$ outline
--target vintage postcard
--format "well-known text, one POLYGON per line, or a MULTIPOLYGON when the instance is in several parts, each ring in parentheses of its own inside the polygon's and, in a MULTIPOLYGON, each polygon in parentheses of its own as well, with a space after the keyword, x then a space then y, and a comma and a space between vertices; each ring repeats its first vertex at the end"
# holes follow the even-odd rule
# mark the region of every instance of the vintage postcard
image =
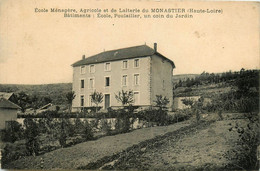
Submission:
POLYGON ((88 170, 216 170, 259 169, 259 63, 259 2, 199 1, 168 1, 164 0, 144 1, 116 0, 108 1, 96 0, 82 1, 41 0, 31 1, 0 0, 0 135, 1 139, 0 154, 1 169, 88 170))

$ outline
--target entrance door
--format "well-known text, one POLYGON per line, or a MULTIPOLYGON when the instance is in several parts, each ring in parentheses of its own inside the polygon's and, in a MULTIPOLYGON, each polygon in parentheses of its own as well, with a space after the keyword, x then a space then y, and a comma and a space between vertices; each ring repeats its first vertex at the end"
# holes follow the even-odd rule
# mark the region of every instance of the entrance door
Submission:
POLYGON ((110 95, 109 94, 105 94, 105 109, 108 109, 106 108, 110 107, 110 95))
POLYGON ((139 92, 134 92, 134 105, 139 105, 140 101, 140 97, 139 92))

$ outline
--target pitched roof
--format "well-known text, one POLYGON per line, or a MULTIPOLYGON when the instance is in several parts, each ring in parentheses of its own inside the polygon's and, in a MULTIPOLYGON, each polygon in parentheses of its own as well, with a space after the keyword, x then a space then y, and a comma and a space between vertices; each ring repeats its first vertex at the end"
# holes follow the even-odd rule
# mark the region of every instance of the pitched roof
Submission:
POLYGON ((0 98, 4 98, 8 100, 9 100, 9 99, 13 94, 14 93, 1 92, 0 93, 0 98))
POLYGON ((53 105, 52 103, 49 103, 45 105, 38 109, 40 109, 40 110, 49 108, 49 107, 53 105))
POLYGON ((150 56, 155 54, 167 60, 175 67, 174 62, 157 52, 153 49, 146 45, 140 45, 142 46, 137 46, 119 49, 102 52, 98 54, 91 56, 85 59, 80 60, 71 65, 73 66, 73 67, 90 64, 100 63, 105 62, 118 60, 127 59, 133 58, 140 57, 150 56))
POLYGON ((4 98, 0 98, 0 108, 11 109, 20 109, 20 107, 12 102, 4 98))

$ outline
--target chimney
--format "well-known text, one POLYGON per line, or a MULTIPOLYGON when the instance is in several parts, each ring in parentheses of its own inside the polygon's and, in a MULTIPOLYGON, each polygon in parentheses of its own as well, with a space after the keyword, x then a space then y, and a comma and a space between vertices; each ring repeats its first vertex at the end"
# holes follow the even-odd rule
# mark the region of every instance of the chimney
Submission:
POLYGON ((83 54, 82 59, 85 59, 85 55, 84 56, 83 54))
POLYGON ((154 51, 157 52, 157 43, 154 43, 154 51))

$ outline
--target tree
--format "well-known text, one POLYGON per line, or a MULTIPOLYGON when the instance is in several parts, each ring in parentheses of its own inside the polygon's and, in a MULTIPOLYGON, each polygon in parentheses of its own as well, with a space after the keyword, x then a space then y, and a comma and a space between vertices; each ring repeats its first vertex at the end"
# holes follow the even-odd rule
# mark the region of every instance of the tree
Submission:
POLYGON ((95 91, 96 92, 94 92, 90 95, 91 97, 92 102, 95 103, 96 107, 96 113, 98 108, 98 104, 99 104, 103 102, 103 95, 100 91, 100 93, 95 91))
POLYGON ((161 95, 156 95, 156 100, 154 101, 156 104, 156 106, 160 108, 161 111, 164 107, 165 109, 168 103, 169 103, 169 99, 165 96, 164 97, 161 95))
POLYGON ((72 102, 75 97, 76 96, 74 91, 71 91, 66 94, 66 99, 69 106, 69 113, 71 113, 72 103, 72 102))
POLYGON ((33 95, 30 101, 31 101, 31 105, 34 110, 35 113, 37 108, 38 109, 40 104, 39 103, 38 97, 35 95, 33 95))
MULTIPOLYGON (((133 117, 133 107, 132 109, 131 105, 134 101, 133 96, 133 91, 131 90, 127 91, 121 90, 123 91, 119 91, 116 95, 115 93, 115 97, 119 103, 120 101, 121 103, 124 107, 128 104, 128 111, 127 113, 124 109, 120 111, 121 115, 121 117, 119 114, 119 117, 117 121, 117 124, 120 124, 121 120, 123 126, 121 131, 124 132, 124 133, 129 131, 130 129, 130 124, 131 126, 130 119, 132 115, 133 117)), ((134 120, 135 119, 132 119, 132 123, 134 120)))
POLYGON ((52 102, 52 99, 50 97, 44 96, 46 97, 43 97, 41 101, 42 101, 42 105, 44 105, 48 104, 52 102))
POLYGON ((194 101, 190 98, 184 98, 186 99, 182 99, 183 104, 187 106, 191 106, 190 107, 194 104, 194 101))
POLYGON ((25 129, 25 134, 26 143, 26 147, 29 153, 33 155, 34 156, 38 154, 39 150, 39 141, 38 143, 39 130, 37 124, 34 120, 30 118, 26 118, 24 121, 25 129))
POLYGON ((132 90, 126 91, 123 90, 119 91, 116 95, 115 93, 115 97, 119 103, 120 101, 123 106, 124 106, 128 104, 129 105, 131 105, 134 101, 133 96, 133 92, 132 90))
POLYGON ((25 111, 28 106, 30 101, 29 97, 25 92, 22 91, 16 95, 15 93, 14 96, 13 102, 19 106, 21 107, 21 111, 24 112, 25 112, 25 111))

